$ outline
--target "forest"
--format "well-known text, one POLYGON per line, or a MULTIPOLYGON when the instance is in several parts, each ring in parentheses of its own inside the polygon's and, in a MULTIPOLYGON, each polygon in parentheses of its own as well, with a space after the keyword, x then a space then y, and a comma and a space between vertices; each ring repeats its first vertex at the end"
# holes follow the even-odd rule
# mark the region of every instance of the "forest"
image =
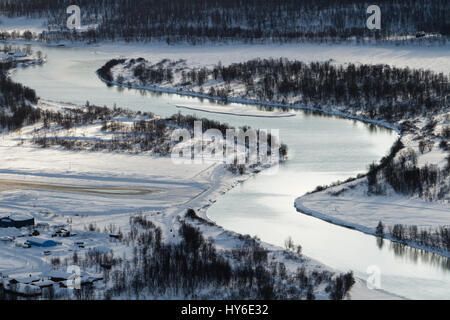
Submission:
POLYGON ((37 97, 34 90, 14 82, 8 77, 5 72, 0 72, 0 129, 5 128, 10 130, 14 130, 23 126, 21 125, 34 123, 40 119, 40 112, 41 111, 30 105, 37 103, 37 97))
MULTIPOLYGON (((142 58, 123 61, 111 60, 98 71, 110 79, 110 70, 119 64, 126 70, 130 70, 139 85, 159 85, 165 82, 179 87, 196 86, 204 87, 207 94, 224 99, 237 96, 243 98, 287 104, 294 102, 319 108, 329 105, 348 107, 348 111, 352 113, 360 112, 363 116, 373 119, 382 119, 390 121, 408 116, 427 115, 447 108, 450 89, 448 76, 441 73, 435 73, 428 70, 391 67, 387 65, 373 65, 359 64, 335 65, 330 62, 315 62, 307 63, 295 60, 279 59, 257 59, 225 66, 218 64, 211 68, 182 68, 184 61, 172 61, 165 59, 157 63, 153 64, 142 58), (232 84, 243 85, 245 90, 239 93, 233 92, 232 84), (175 81, 177 74, 180 79, 175 81)), ((116 74, 114 80, 121 85, 122 74, 116 74)))
POLYGON ((403 242, 412 242, 424 246, 445 251, 450 251, 450 228, 446 226, 442 226, 433 228, 422 228, 415 225, 410 225, 396 224, 386 228, 380 220, 375 231, 377 236, 383 237, 387 231, 395 240, 403 242))
MULTIPOLYGON (((187 42, 194 44, 209 41, 243 41, 248 42, 271 41, 277 42, 304 41, 332 42, 355 39, 359 42, 368 40, 372 41, 395 40, 399 43, 424 40, 426 38, 416 39, 416 35, 424 33, 431 35, 426 41, 446 42, 450 32, 450 24, 446 15, 450 7, 450 3, 445 0, 424 1, 420 0, 381 0, 376 3, 382 10, 382 26, 380 30, 370 30, 366 28, 367 6, 374 4, 370 1, 352 0, 337 1, 325 0, 309 1, 287 0, 147 0, 140 1, 124 0, 80 0, 76 2, 81 8, 82 24, 98 26, 80 34, 75 34, 65 29, 67 15, 65 9, 74 3, 69 0, 5 0, 0 2, 0 10, 10 16, 44 17, 48 19, 49 29, 61 31, 60 38, 95 41, 104 39, 134 41, 163 40, 168 43, 187 42)), ((42 40, 50 39, 51 34, 42 33, 42 40)))

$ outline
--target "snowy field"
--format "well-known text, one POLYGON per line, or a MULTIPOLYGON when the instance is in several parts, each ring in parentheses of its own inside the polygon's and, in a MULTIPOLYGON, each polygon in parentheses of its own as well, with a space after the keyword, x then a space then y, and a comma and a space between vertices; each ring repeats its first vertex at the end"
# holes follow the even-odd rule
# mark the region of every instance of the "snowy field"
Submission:
POLYGON ((379 221, 381 221, 386 225, 392 226, 396 224, 416 225, 419 227, 429 227, 446 226, 450 225, 450 215, 448 204, 444 204, 436 202, 430 202, 420 199, 411 199, 407 197, 399 195, 392 191, 387 196, 367 196, 367 187, 358 180, 357 181, 330 188, 325 191, 306 195, 297 199, 296 206, 298 210, 338 224, 353 227, 359 230, 373 234, 379 221), (347 190, 338 196, 331 195, 343 189, 347 190))
POLYGON ((236 105, 234 106, 223 106, 225 107, 219 106, 192 106, 176 105, 177 108, 182 108, 190 110, 194 110, 213 113, 232 115, 241 116, 256 117, 275 118, 286 117, 290 117, 295 116, 295 113, 274 111, 266 111, 254 109, 249 109, 248 107, 236 105))

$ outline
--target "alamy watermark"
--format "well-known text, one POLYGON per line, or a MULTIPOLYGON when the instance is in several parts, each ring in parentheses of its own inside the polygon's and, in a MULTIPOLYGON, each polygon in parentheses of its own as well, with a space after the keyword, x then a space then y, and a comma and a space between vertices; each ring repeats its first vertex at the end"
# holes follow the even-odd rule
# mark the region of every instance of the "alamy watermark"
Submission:
POLYGON ((69 267, 68 265, 66 272, 71 276, 67 279, 66 283, 66 287, 69 289, 77 289, 77 290, 81 289, 81 270, 79 266, 75 265, 70 265, 69 267))
POLYGON ((377 5, 369 5, 371 6, 367 7, 366 13, 371 15, 367 18, 366 23, 367 28, 371 30, 375 29, 380 30, 381 28, 381 10, 379 6, 377 5))
POLYGON ((369 275, 366 282, 367 288, 372 290, 375 289, 381 289, 381 269, 376 265, 371 265, 367 267, 366 272, 369 275))
POLYGON ((71 5, 66 9, 66 13, 70 15, 67 20, 66 25, 68 29, 73 30, 80 29, 81 27, 81 10, 79 6, 75 5, 71 5))

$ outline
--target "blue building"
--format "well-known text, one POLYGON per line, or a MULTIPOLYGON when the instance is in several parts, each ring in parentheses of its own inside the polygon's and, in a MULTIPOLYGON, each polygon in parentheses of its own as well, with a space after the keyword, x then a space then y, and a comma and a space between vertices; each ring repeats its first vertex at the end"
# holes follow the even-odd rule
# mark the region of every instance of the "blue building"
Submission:
POLYGON ((39 238, 31 238, 33 239, 29 239, 25 242, 32 246, 39 247, 52 247, 57 245, 58 243, 52 240, 48 240, 39 238))

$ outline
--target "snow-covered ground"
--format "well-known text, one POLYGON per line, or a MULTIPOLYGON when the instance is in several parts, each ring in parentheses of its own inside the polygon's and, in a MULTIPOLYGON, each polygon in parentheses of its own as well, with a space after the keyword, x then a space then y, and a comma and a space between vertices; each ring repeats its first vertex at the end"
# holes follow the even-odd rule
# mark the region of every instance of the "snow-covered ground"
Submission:
POLYGON ((325 191, 308 194, 297 199, 296 204, 297 209, 300 211, 337 224, 353 227, 368 233, 374 234, 378 222, 382 221, 385 225, 392 226, 396 224, 416 225, 419 227, 429 227, 446 226, 450 225, 450 211, 447 204, 443 204, 438 202, 430 202, 420 199, 413 199, 397 194, 391 190, 388 195, 367 195, 367 185, 360 180, 330 188, 325 191), (338 195, 332 195, 338 193, 342 190, 346 190, 338 195))
POLYGON ((274 111, 269 111, 253 109, 249 109, 248 107, 240 106, 236 105, 231 107, 227 106, 192 106, 176 105, 177 108, 182 108, 192 110, 196 110, 206 112, 222 114, 234 115, 239 116, 262 117, 276 118, 279 117, 288 117, 295 116, 295 113, 274 111))
MULTIPOLYGON (((298 60, 306 62, 329 61, 337 65, 344 65, 349 63, 358 64, 387 64, 392 66, 425 69, 446 74, 450 72, 450 59, 448 58, 449 44, 422 46, 408 44, 404 45, 386 44, 357 44, 353 43, 339 44, 297 43, 269 44, 215 43, 207 43, 195 46, 190 44, 175 44, 169 45, 164 42, 157 41, 140 43, 118 41, 114 42, 104 41, 100 44, 87 44, 83 42, 60 41, 44 43, 37 41, 26 41, 46 46, 64 46, 70 48, 87 47, 99 52, 108 52, 113 56, 131 58, 142 57, 154 61, 158 61, 166 58, 172 60, 185 59, 190 67, 210 67, 215 65, 220 61, 224 66, 232 63, 243 62, 257 58, 286 58, 292 60, 298 60)), ((22 39, 8 41, 12 43, 24 43, 22 39)), ((21 27, 26 29, 26 25, 21 27)))

